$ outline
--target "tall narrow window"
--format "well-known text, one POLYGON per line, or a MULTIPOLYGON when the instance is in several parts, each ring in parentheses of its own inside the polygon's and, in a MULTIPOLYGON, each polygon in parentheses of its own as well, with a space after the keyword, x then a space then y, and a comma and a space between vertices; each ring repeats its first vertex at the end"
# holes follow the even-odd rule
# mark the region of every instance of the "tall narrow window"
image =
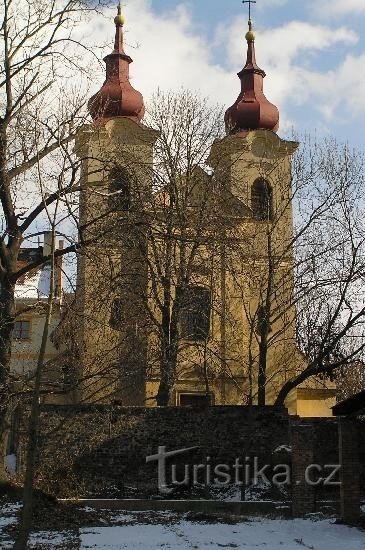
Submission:
POLYGON ((130 176, 127 169, 124 167, 116 167, 111 170, 109 176, 110 180, 109 187, 109 207, 113 210, 119 210, 126 211, 131 208, 131 201, 130 176))
POLYGON ((14 327, 14 338, 18 340, 29 340, 30 338, 30 321, 26 320, 20 320, 15 322, 14 327))
POLYGON ((110 320, 110 326, 115 330, 120 330, 123 328, 124 324, 125 311, 124 308, 125 302, 121 299, 118 298, 113 300, 112 304, 110 320))
POLYGON ((188 286, 184 293, 182 300, 182 305, 180 313, 180 336, 183 338, 196 341, 203 341, 207 339, 209 335, 211 310, 211 294, 210 290, 204 287, 196 286, 188 286))
POLYGON ((252 212, 254 219, 263 221, 272 219, 272 190, 270 185, 264 178, 259 178, 253 183, 251 191, 251 206, 252 212))

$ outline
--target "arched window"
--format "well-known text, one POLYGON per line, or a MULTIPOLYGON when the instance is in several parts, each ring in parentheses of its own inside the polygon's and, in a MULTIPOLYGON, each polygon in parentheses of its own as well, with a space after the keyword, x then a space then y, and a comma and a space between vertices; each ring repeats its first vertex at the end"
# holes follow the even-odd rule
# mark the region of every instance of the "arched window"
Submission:
POLYGON ((251 206, 253 218, 257 220, 272 220, 272 190, 270 185, 264 178, 258 178, 253 184, 251 190, 251 206))
POLYGON ((124 327, 125 323, 126 304, 125 300, 119 299, 121 298, 117 298, 113 300, 111 308, 111 314, 109 323, 111 327, 115 330, 120 330, 124 327))
POLYGON ((185 290, 182 300, 182 305, 179 314, 180 334, 181 338, 197 341, 205 341, 209 336, 211 312, 211 292, 209 288, 193 285, 189 285, 185 290))
POLYGON ((131 202, 130 175, 125 167, 115 167, 110 171, 109 178, 109 206, 111 210, 121 210, 126 211, 131 208, 131 202))

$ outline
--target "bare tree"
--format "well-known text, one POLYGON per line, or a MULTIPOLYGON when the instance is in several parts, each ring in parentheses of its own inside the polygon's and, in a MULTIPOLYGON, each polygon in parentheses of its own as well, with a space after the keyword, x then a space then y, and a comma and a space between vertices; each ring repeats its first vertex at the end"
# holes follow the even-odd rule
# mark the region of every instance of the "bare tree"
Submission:
POLYGON ((246 176, 238 175, 237 187, 249 187, 251 196, 245 199, 249 210, 232 232, 225 232, 224 243, 227 248, 225 257, 226 273, 231 278, 242 303, 246 340, 243 346, 242 368, 247 378, 244 402, 249 404, 255 401, 262 405, 272 402, 283 404, 290 391, 308 380, 318 387, 326 387, 326 381, 334 378, 338 367, 353 366, 362 360, 364 341, 363 337, 364 319, 362 286, 363 268, 363 250, 362 197, 364 181, 364 159, 362 154, 332 140, 314 141, 305 136, 293 159, 291 177, 279 156, 274 163, 269 139, 257 165, 258 177, 252 185, 250 171, 246 176))
MULTIPOLYGON (((17 260, 22 243, 36 234, 45 219, 45 210, 78 190, 78 165, 71 153, 71 144, 76 132, 84 117, 84 106, 88 81, 87 67, 82 65, 82 58, 87 48, 77 37, 77 23, 98 9, 103 3, 98 2, 92 6, 82 0, 69 0, 65 2, 40 0, 4 0, 1 10, 2 69, 0 86, 1 94, 0 135, 0 195, 1 209, 4 222, 0 239, 0 283, 1 287, 0 314, 0 399, 2 410, 6 410, 9 394, 9 368, 11 356, 11 344, 15 315, 14 289, 17 281, 26 273, 50 261, 50 257, 42 257, 27 265, 20 265, 17 260), (84 77, 79 89, 69 84, 75 72, 84 77)), ((64 250, 56 252, 56 256, 66 254, 79 247, 77 236, 70 239, 64 250)), ((64 217, 65 209, 60 209, 59 221, 64 217)))
POLYGON ((325 207, 300 236, 295 247, 298 268, 296 274, 295 298, 297 306, 297 340, 299 348, 306 358, 305 368, 291 376, 283 386, 278 394, 277 403, 281 404, 291 390, 312 377, 336 378, 337 373, 356 368, 362 363, 365 343, 364 270, 364 251, 365 237, 363 220, 364 158, 362 153, 355 150, 351 151, 347 145, 341 145, 332 140, 326 140, 321 144, 315 144, 310 162, 316 166, 317 177, 314 183, 315 194, 301 200, 313 210, 313 203, 317 204, 327 197, 331 198, 323 203, 325 207))
MULTIPOLYGON (((90 207, 103 212, 103 221, 97 229, 99 241, 102 234, 104 245, 90 251, 86 261, 93 264, 92 277, 84 281, 78 280, 78 293, 88 295, 84 300, 94 302, 94 306, 88 307, 89 328, 84 333, 94 332, 93 342, 101 338, 77 379, 88 377, 87 395, 96 398, 97 393, 96 384, 103 385, 103 396, 115 394, 115 382, 133 388, 142 365, 149 353, 149 374, 157 374, 160 380, 157 401, 159 405, 169 404, 176 377, 177 358, 180 351, 188 346, 188 335, 181 337, 181 311, 185 310, 185 318, 196 297, 193 286, 200 286, 202 307, 211 307, 210 293, 201 288, 203 278, 206 286, 210 276, 206 266, 216 247, 214 218, 217 212, 216 197, 206 162, 212 142, 222 135, 222 109, 218 106, 210 106, 208 101, 186 90, 175 94, 158 92, 150 103, 145 123, 154 129, 157 139, 154 150, 153 165, 136 160, 132 152, 124 153, 122 161, 108 149, 106 158, 99 159, 105 170, 104 186, 90 189, 87 200, 90 207), (205 269, 205 276, 198 276, 199 267, 205 269), (146 350, 146 338, 153 353, 146 350)), ((203 333, 199 337, 202 346, 206 338, 203 333)), ((81 307, 78 314, 85 315, 85 308, 81 307)))
POLYGON ((40 403, 42 376, 44 372, 45 357, 53 306, 55 290, 55 226, 57 222, 57 212, 59 200, 56 203, 53 218, 47 210, 48 219, 52 228, 50 274, 48 295, 41 343, 34 378, 34 382, 32 389, 32 397, 29 418, 29 424, 27 438, 27 451, 25 463, 25 473, 23 497, 23 506, 19 532, 14 548, 20 550, 26 549, 32 525, 33 499, 33 487, 38 446, 40 403))
MULTIPOLYGON (((271 182, 273 188, 281 188, 280 201, 270 199, 270 190, 263 190, 262 199, 262 223, 256 230, 264 247, 263 253, 257 254, 257 239, 252 239, 253 247, 249 248, 250 266, 245 268, 256 298, 245 303, 245 315, 249 325, 250 341, 246 363, 249 371, 257 381, 257 403, 264 405, 268 397, 281 405, 293 389, 309 380, 321 387, 326 387, 326 380, 334 379, 338 368, 350 368, 362 361, 364 345, 364 305, 363 301, 364 237, 362 193, 364 186, 364 158, 361 152, 349 150, 348 146, 339 144, 332 140, 314 141, 305 137, 293 159, 291 180, 285 179, 279 171, 273 181, 272 171, 268 174, 264 157, 261 170, 262 181, 271 182), (288 226, 293 211, 293 230, 286 231, 284 223, 288 226)), ((247 241, 244 247, 237 247, 237 254, 247 258, 247 241)), ((248 403, 253 399, 251 383, 248 403)))
MULTIPOLYGON (((200 307, 204 308, 204 299, 211 303, 210 294, 197 296, 198 282, 197 264, 207 262, 214 246, 214 216, 217 212, 210 175, 206 171, 206 161, 211 145, 222 133, 222 109, 217 106, 209 106, 207 99, 200 98, 189 92, 185 91, 178 94, 156 95, 149 111, 148 121, 159 133, 156 149, 154 172, 155 193, 151 202, 149 230, 149 274, 153 305, 149 310, 159 344, 160 356, 160 383, 157 398, 158 405, 165 405, 169 403, 176 378, 177 360, 181 339, 189 336, 188 331, 195 328, 188 325, 189 307, 200 302, 200 307), (180 320, 183 311, 186 319, 185 334, 181 334, 180 320)), ((199 339, 203 342, 208 335, 204 333, 203 320, 199 339)))
MULTIPOLYGON (((138 198, 130 203, 122 178, 114 189, 106 188, 104 201, 117 200, 119 213, 115 219, 105 215, 108 220, 104 234, 118 235, 118 248, 125 267, 110 262, 110 273, 102 272, 99 285, 92 293, 105 303, 113 293, 117 297, 111 321, 120 335, 119 340, 109 339, 111 356, 123 348, 116 370, 104 378, 112 396, 121 369, 129 372, 123 385, 132 387, 140 363, 148 363, 140 378, 160 380, 156 398, 159 405, 171 403, 172 392, 182 374, 201 379, 208 394, 213 379, 220 380, 221 402, 226 402, 225 387, 227 381, 235 385, 243 403, 283 401, 289 392, 299 384, 328 370, 328 361, 313 369, 308 367, 314 347, 319 354, 318 329, 306 346, 302 343, 307 330, 304 319, 318 322, 318 306, 337 304, 336 300, 346 300, 360 280, 361 242, 359 230, 359 203, 353 198, 362 190, 362 157, 331 141, 318 142, 304 141, 294 158, 292 169, 271 151, 262 151, 258 158, 259 188, 252 188, 250 197, 243 203, 227 187, 226 182, 234 176, 236 159, 220 158, 213 171, 207 164, 210 150, 215 138, 221 138, 221 109, 208 107, 208 102, 186 91, 176 94, 157 94, 150 107, 147 123, 158 131, 153 165, 140 167, 145 177, 133 179, 133 158, 119 168, 111 162, 108 170, 112 175, 115 168, 129 171, 131 193, 138 198), (343 259, 342 274, 346 265, 351 282, 341 299, 338 254, 343 259), (357 233, 357 270, 351 270, 350 255, 344 252, 357 233), (233 297, 243 310, 239 313, 229 305, 233 297), (215 335, 212 339, 206 323, 213 323, 215 335), (357 203, 349 218, 349 205, 357 203), (144 188, 146 180, 150 182, 149 192, 144 188), (233 365, 241 364, 239 374, 233 365)), ((359 338, 354 339, 351 323, 339 336, 342 345, 351 337, 358 347, 345 355, 349 361, 361 355, 362 345, 359 338)), ((102 364, 107 355, 102 335, 98 348, 102 351, 91 361, 102 364)), ((93 251, 95 265, 101 265, 107 250, 93 251)), ((335 351, 334 331, 321 331, 322 338, 330 336, 335 351)), ((249 187, 250 172, 238 176, 249 187)), ((343 308, 334 307, 335 316, 342 318, 343 308)), ((101 377, 109 370, 105 364, 98 370, 101 377)), ((91 368, 89 377, 91 386, 96 380, 91 368)), ((294 152, 295 144, 287 142, 290 151, 294 152)))

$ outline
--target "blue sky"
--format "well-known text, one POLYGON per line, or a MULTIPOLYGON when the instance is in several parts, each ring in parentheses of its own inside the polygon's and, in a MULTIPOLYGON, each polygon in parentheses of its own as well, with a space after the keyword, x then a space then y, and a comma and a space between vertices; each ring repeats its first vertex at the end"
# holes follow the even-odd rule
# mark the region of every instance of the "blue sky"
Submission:
MULTIPOLYGON (((279 106, 281 117, 280 135, 289 135, 293 127, 296 132, 316 132, 335 136, 356 146, 364 147, 363 128, 365 121, 365 0, 258 0, 252 11, 256 32, 256 50, 259 65, 266 71, 265 92, 268 98, 279 106)), ((127 0, 123 6, 127 21, 125 27, 128 53, 133 57, 132 76, 134 84, 147 98, 157 88, 178 88, 184 85, 197 90, 228 107, 238 96, 239 84, 236 74, 242 67, 246 49, 244 37, 247 28, 248 10, 239 0, 196 0, 192 1, 166 0, 127 0)), ((98 29, 105 40, 112 35, 111 21, 106 20, 98 29)))
MULTIPOLYGON (((280 109, 280 125, 279 134, 283 137, 291 136, 293 128, 297 134, 308 132, 333 136, 363 149, 365 142, 363 129, 365 119, 365 0, 258 0, 253 7, 253 17, 256 36, 256 53, 259 66, 265 70, 267 75, 264 82, 265 95, 280 109)), ((243 66, 247 47, 244 37, 247 30, 248 8, 239 0, 130 0, 123 0, 122 9, 126 17, 125 32, 126 51, 134 60, 131 69, 132 84, 144 94, 146 102, 156 89, 179 89, 184 86, 228 107, 235 101, 239 92, 237 73, 243 66)), ((105 12, 105 18, 97 17, 91 26, 87 25, 86 32, 92 27, 91 41, 96 45, 105 44, 105 54, 109 52, 113 42, 115 8, 105 12)), ((99 75, 95 72, 95 92, 99 89, 104 77, 102 69, 99 75)))
MULTIPOLYGON (((363 128, 365 121, 365 62, 365 0, 334 0, 318 2, 310 0, 258 0, 253 10, 256 33, 256 46, 259 65, 266 70, 265 91, 269 99, 278 102, 282 116, 281 133, 288 133, 292 127, 299 132, 311 131, 338 136, 340 140, 362 147, 365 143, 363 128), (286 53, 280 63, 275 61, 275 48, 270 59, 270 34, 276 36, 277 48, 286 53), (323 44, 308 45, 308 35, 313 40, 324 40, 323 44), (295 34, 302 35, 302 43, 294 46, 295 34), (299 27, 288 34, 290 25, 299 27), (280 28, 283 32, 280 44, 280 28)), ((189 20, 185 30, 187 36, 201 39, 210 50, 208 64, 218 66, 233 75, 241 68, 237 43, 230 52, 227 34, 239 41, 243 60, 246 45, 242 39, 246 28, 248 8, 238 0, 199 0, 183 2, 178 0, 153 0, 142 3, 157 20, 170 21, 178 20, 176 14, 183 10, 189 20), (232 36, 232 31, 236 33, 236 37, 232 36)), ((238 91, 238 82, 232 81, 230 98, 227 90, 216 99, 228 105, 234 101, 238 91)), ((131 36, 138 23, 129 19, 131 36)), ((206 93, 206 85, 195 80, 195 88, 201 87, 206 93)), ((214 100, 215 90, 213 86, 209 94, 214 100)), ((131 4, 127 2, 125 8, 127 15, 131 4)), ((218 78, 216 86, 220 87, 222 82, 218 78)), ((156 71, 159 65, 156 58, 156 71)), ((203 70, 201 76, 203 82, 204 76, 203 70)), ((143 42, 138 41, 143 49, 143 42)))

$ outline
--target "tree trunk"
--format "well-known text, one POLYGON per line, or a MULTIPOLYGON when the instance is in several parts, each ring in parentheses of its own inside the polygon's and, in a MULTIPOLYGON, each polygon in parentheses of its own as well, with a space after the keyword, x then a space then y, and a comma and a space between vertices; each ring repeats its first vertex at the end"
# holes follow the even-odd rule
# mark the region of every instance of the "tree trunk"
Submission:
POLYGON ((227 365, 227 352, 226 329, 226 310, 227 306, 226 301, 226 261, 225 234, 222 238, 222 243, 220 246, 220 292, 221 296, 220 319, 220 401, 222 405, 226 405, 226 387, 227 365))
POLYGON ((263 306, 263 317, 260 322, 259 364, 258 377, 258 406, 266 406, 267 365, 268 343, 268 337, 270 329, 270 323, 271 307, 273 283, 273 279, 275 271, 274 260, 272 246, 272 237, 270 228, 267 235, 268 265, 267 287, 265 293, 265 300, 263 306))
POLYGON ((171 320, 169 323, 168 333, 164 331, 161 353, 160 378, 160 383, 157 398, 157 406, 168 406, 170 403, 171 395, 175 382, 176 375, 177 357, 178 344, 177 337, 177 327, 175 321, 171 320))
POLYGON ((178 318, 180 309, 181 295, 177 292, 171 314, 170 307, 165 306, 162 313, 162 324, 161 328, 162 332, 161 343, 160 382, 157 398, 157 406, 167 406, 170 404, 171 394, 175 383, 176 375, 178 348, 178 318))
POLYGON ((158 406, 166 406, 170 405, 171 395, 174 385, 176 376, 177 350, 177 344, 173 344, 161 352, 165 355, 164 356, 161 361, 161 376, 159 388, 156 400, 158 406))
POLYGON ((267 376, 266 372, 267 362, 267 353, 268 349, 267 342, 267 332, 261 335, 259 350, 259 359, 258 382, 258 406, 265 406, 266 402, 266 388, 267 376))
POLYGON ((6 392, 6 384, 8 380, 11 356, 12 336, 14 327, 15 313, 14 286, 7 278, 1 282, 0 301, 0 390, 1 394, 0 399, 0 403, 3 403, 4 392, 6 392))
MULTIPOLYGON (((47 308, 40 349, 38 357, 36 373, 30 414, 28 434, 28 445, 26 459, 26 469, 23 496, 23 506, 19 534, 14 546, 14 550, 26 550, 31 529, 32 523, 33 501, 33 487, 38 444, 39 422, 40 411, 39 404, 42 375, 51 318, 54 293, 54 259, 53 257, 51 268, 49 296, 47 303, 47 308)), ((52 243, 52 254, 54 254, 55 237, 53 232, 52 243)))
POLYGON ((10 367, 12 338, 14 326, 15 314, 14 287, 6 278, 1 284, 0 299, 0 451, 0 481, 5 481, 7 476, 5 471, 4 460, 7 449, 7 434, 9 427, 9 402, 8 379, 10 367))

